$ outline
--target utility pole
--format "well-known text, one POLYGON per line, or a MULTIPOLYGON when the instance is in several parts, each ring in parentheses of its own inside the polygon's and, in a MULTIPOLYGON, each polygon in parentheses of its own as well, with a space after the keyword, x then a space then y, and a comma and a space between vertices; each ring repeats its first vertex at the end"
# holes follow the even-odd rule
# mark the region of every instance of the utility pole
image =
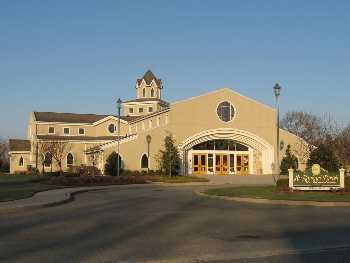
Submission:
POLYGON ((120 98, 119 97, 117 101, 118 113, 118 125, 117 130, 118 130, 117 147, 117 151, 118 155, 117 162, 117 176, 121 175, 120 174, 120 165, 121 167, 120 161, 121 157, 120 159, 120 122, 121 108, 121 104, 122 102, 120 98))

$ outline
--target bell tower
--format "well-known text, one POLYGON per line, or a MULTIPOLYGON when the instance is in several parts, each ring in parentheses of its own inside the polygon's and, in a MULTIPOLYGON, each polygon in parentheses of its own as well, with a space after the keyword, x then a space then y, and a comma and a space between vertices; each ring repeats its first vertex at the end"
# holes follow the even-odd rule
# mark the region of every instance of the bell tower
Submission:
POLYGON ((156 78, 156 77, 151 70, 148 70, 141 79, 137 79, 136 87, 137 93, 137 99, 161 99, 161 92, 163 87, 161 79, 156 78))

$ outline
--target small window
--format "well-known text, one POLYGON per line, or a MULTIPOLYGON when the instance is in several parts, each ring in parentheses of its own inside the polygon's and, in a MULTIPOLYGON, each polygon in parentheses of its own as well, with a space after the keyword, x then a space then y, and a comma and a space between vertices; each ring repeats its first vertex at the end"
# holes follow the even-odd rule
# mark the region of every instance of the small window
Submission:
POLYGON ((145 88, 143 88, 143 97, 145 97, 145 92, 146 94, 145 88))
POLYGON ((152 87, 151 92, 151 97, 154 97, 154 89, 152 87))
POLYGON ((83 128, 79 128, 79 135, 85 135, 85 129, 83 128))
POLYGON ((24 160, 22 156, 21 156, 19 160, 19 166, 21 166, 21 168, 24 164, 24 160))
POLYGON ((150 113, 153 112, 153 107, 149 107, 148 110, 150 113))
POLYGON ((70 153, 68 153, 66 162, 67 166, 68 167, 72 167, 74 163, 74 159, 72 154, 70 153))
POLYGON ((64 128, 64 133, 65 135, 69 135, 70 133, 70 128, 64 128))
POLYGON ((133 113, 134 111, 134 109, 133 108, 129 108, 129 113, 133 113))
POLYGON ((139 113, 142 113, 143 112, 143 108, 139 108, 139 113))
POLYGON ((55 128, 53 127, 49 127, 48 132, 50 134, 55 134, 55 128))
POLYGON ((149 162, 148 163, 148 158, 146 154, 144 154, 141 159, 141 168, 148 168, 149 162))
POLYGON ((110 133, 114 133, 116 130, 116 126, 112 123, 113 124, 109 124, 108 129, 108 130, 110 133))

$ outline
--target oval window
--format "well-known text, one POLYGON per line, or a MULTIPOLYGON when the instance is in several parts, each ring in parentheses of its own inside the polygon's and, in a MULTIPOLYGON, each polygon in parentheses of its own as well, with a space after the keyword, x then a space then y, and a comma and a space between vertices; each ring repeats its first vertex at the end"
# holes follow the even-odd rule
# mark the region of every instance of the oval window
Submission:
POLYGON ((110 124, 108 127, 108 129, 110 133, 114 133, 116 129, 114 124, 110 124))
POLYGON ((224 101, 219 104, 217 108, 217 114, 220 119, 221 120, 225 122, 231 121, 233 118, 235 114, 235 110, 233 106, 230 102, 224 101))

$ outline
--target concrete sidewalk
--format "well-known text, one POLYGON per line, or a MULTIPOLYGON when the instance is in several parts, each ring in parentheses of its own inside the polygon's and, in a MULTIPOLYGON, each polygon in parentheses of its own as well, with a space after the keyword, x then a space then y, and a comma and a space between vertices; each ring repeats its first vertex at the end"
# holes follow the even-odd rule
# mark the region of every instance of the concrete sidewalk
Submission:
POLYGON ((64 188, 39 192, 29 198, 14 200, 15 201, 0 202, 0 212, 17 209, 32 208, 39 207, 43 207, 67 202, 73 199, 74 194, 85 192, 101 190, 117 188, 134 187, 141 186, 139 185, 110 185, 108 186, 82 187, 76 187, 64 188))

